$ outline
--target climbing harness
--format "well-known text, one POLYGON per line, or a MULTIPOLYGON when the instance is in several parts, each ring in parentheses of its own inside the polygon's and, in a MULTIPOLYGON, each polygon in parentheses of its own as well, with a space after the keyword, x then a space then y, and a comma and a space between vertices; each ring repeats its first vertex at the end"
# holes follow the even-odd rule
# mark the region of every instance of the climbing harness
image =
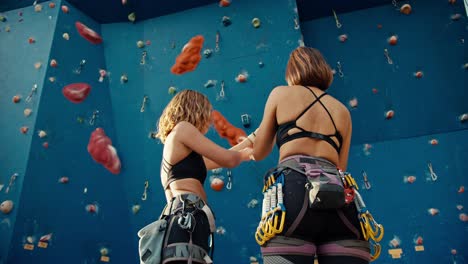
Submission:
POLYGON ((140 264, 164 264, 173 261, 187 261, 188 264, 196 263, 209 264, 213 263, 212 259, 213 257, 214 246, 215 218, 209 206, 200 198, 194 194, 183 194, 173 198, 173 200, 167 204, 158 220, 147 226, 138 232, 140 239, 140 264), (204 213, 208 220, 210 227, 210 248, 209 253, 203 248, 193 243, 192 235, 197 224, 195 216, 200 213, 204 213), (189 233, 189 241, 185 242, 169 243, 169 238, 172 230, 176 225, 189 233))

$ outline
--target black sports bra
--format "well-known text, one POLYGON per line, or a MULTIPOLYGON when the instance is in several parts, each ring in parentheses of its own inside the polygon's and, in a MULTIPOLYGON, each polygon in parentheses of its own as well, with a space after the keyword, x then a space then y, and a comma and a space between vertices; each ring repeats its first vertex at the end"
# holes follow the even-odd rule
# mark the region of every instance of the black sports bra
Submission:
POLYGON ((307 87, 303 87, 312 92, 315 97, 315 100, 295 119, 291 121, 286 122, 282 124, 278 125, 276 135, 276 143, 279 148, 284 144, 292 140, 300 138, 307 137, 323 140, 331 144, 339 154, 341 149, 343 139, 341 134, 337 129, 333 119, 327 108, 325 106, 319 99, 328 94, 324 93, 318 97, 313 91, 313 90, 307 87), (296 125, 296 121, 317 102, 319 102, 327 112, 332 122, 335 129, 335 134, 325 135, 317 132, 313 132, 307 131, 300 127, 296 125), (288 135, 289 130, 295 128, 296 128, 302 131, 292 134, 293 135, 288 135), (331 138, 335 136, 339 143, 339 145, 331 138))
POLYGON ((180 161, 173 165, 168 162, 163 158, 161 165, 162 173, 167 174, 167 183, 163 186, 166 190, 170 183, 177 180, 184 179, 193 178, 199 180, 202 185, 203 185, 207 175, 207 170, 202 156, 194 151, 191 152, 191 153, 180 161))

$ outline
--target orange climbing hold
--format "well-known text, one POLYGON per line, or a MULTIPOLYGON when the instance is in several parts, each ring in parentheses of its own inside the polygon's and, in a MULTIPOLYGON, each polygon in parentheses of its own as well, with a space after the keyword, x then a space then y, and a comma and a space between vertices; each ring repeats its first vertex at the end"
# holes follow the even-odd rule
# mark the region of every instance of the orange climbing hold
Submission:
POLYGON ((194 37, 183 47, 182 51, 176 59, 175 64, 171 67, 171 72, 175 74, 183 74, 195 70, 201 60, 201 56, 200 52, 202 49, 204 40, 204 36, 198 35, 194 37))
POLYGON ((229 123, 223 115, 219 112, 215 110, 212 113, 212 117, 214 126, 219 135, 223 138, 226 138, 231 146, 235 145, 241 141, 247 136, 245 132, 241 129, 236 127, 229 123))

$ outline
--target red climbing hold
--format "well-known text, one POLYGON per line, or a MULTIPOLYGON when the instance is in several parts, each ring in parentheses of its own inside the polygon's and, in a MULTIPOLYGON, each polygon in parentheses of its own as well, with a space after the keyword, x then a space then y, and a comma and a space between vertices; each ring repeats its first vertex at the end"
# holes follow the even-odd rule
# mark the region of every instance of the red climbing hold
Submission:
POLYGON ((87 148, 88 151, 94 160, 102 165, 113 174, 119 174, 121 169, 121 163, 116 150, 112 145, 112 142, 110 138, 106 136, 105 131, 101 128, 97 128, 91 135, 87 148))
POLYGON ((175 74, 183 74, 195 70, 201 60, 201 56, 200 52, 203 46, 204 41, 204 37, 200 35, 197 35, 190 40, 183 48, 181 53, 177 56, 175 64, 171 67, 171 72, 175 74))
POLYGON ((88 95, 91 89, 90 85, 86 83, 75 83, 67 85, 63 88, 62 92, 66 98, 70 101, 74 103, 80 103, 84 101, 88 95))
POLYGON ((88 27, 80 22, 76 22, 75 25, 80 35, 91 43, 94 44, 98 44, 102 43, 102 39, 100 35, 93 30, 88 27))

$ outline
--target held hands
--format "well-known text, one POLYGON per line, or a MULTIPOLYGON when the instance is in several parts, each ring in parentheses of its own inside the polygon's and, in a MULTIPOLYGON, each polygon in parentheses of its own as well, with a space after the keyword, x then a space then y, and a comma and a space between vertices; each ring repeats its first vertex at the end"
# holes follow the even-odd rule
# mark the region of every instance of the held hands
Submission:
POLYGON ((240 150, 239 151, 241 155, 241 160, 244 161, 255 160, 253 156, 253 149, 249 147, 247 147, 240 150))

